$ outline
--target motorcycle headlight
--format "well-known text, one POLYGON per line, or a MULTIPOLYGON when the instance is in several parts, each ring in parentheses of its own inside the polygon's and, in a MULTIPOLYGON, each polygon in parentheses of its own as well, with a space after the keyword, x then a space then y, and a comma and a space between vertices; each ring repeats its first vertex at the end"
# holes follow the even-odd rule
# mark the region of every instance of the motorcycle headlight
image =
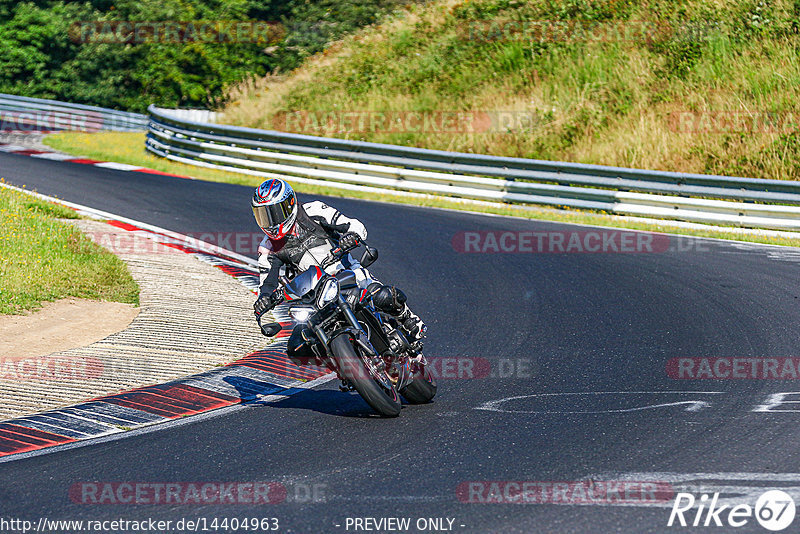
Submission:
POLYGON ((339 290, 338 280, 335 278, 330 278, 325 281, 317 300, 317 304, 320 308, 333 301, 337 297, 339 290))
POLYGON ((288 312, 291 317, 298 323, 303 323, 307 322, 311 315, 316 311, 313 307, 307 306, 295 306, 297 307, 290 308, 288 312))

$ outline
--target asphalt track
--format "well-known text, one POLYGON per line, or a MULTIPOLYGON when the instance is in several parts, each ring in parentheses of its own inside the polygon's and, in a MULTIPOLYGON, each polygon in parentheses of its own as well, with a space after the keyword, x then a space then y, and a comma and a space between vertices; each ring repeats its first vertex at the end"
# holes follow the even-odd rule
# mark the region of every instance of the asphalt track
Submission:
MULTIPOLYGON (((734 477, 746 487, 798 486, 791 474, 800 472, 800 412, 753 412, 772 393, 800 391, 792 380, 675 380, 666 375, 667 360, 678 357, 800 357, 800 264, 796 252, 688 239, 671 242, 680 249, 655 253, 460 254, 451 243, 458 232, 484 230, 566 232, 587 230, 581 227, 342 199, 325 199, 345 213, 363 221, 382 256, 371 270, 380 278, 403 287, 429 328, 428 357, 486 358, 496 375, 441 380, 434 404, 406 407, 398 419, 377 419, 358 396, 338 392, 335 382, 277 402, 257 404, 91 444, 0 464, 0 514, 3 518, 102 519, 278 517, 282 532, 346 532, 347 517, 453 518, 455 532, 606 532, 731 531, 727 528, 667 528, 669 507, 461 503, 456 488, 466 481, 571 481, 687 477, 717 484, 734 477), (290 488, 320 488, 317 503, 294 498, 277 505, 92 505, 72 503, 68 491, 73 484, 87 481, 184 482, 278 481, 290 488), (517 396, 527 397, 493 405, 497 410, 477 409, 487 403, 517 396), (530 397, 555 393, 586 394, 530 397)), ((9 183, 184 233, 256 230, 248 205, 250 188, 47 161, 13 154, 0 154, 0 175, 9 183)), ((752 520, 738 532, 767 532, 752 520)))

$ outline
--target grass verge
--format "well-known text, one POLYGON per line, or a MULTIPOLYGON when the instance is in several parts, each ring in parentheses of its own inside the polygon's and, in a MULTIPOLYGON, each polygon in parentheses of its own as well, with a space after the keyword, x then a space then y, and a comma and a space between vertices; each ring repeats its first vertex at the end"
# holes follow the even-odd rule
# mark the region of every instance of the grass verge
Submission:
MULTIPOLYGON (((657 224, 641 222, 607 214, 565 209, 555 209, 515 206, 500 206, 465 203, 443 197, 421 198, 353 191, 297 183, 292 186, 300 193, 362 199, 402 204, 452 209, 558 222, 622 228, 761 243, 792 246, 800 246, 800 239, 779 236, 744 234, 708 229, 698 229, 679 227, 667 221, 657 224)), ((169 173, 188 176, 209 181, 256 186, 263 180, 258 177, 187 165, 151 155, 144 150, 144 133, 85 133, 65 132, 45 137, 44 143, 54 149, 79 156, 95 159, 142 166, 169 173)))
POLYGON ((124 262, 93 242, 73 226, 57 219, 73 219, 78 217, 71 209, 36 199, 22 192, 0 187, 0 314, 17 314, 40 308, 41 302, 73 297, 137 304, 139 291, 124 262))

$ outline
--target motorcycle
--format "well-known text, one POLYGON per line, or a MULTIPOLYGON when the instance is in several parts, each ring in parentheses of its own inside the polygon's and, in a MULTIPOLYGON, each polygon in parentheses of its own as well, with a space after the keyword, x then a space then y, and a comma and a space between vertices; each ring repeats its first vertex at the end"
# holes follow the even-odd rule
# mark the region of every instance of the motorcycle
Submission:
MULTIPOLYGON (((404 335, 396 318, 377 309, 371 299, 380 287, 371 291, 357 287, 355 273, 345 267, 332 276, 323 270, 337 263, 350 251, 337 247, 321 262, 321 266, 313 266, 291 279, 281 276, 278 290, 289 305, 288 314, 298 323, 303 325, 302 337, 315 356, 315 364, 335 372, 342 381, 344 390, 355 391, 379 414, 386 417, 396 417, 401 411, 400 394, 411 404, 423 404, 431 401, 436 394, 437 386, 422 352, 421 342, 411 343, 404 335)), ((365 250, 359 263, 366 268, 378 259, 378 250, 364 244, 365 250)), ((262 325, 259 318, 258 322, 264 336, 273 337, 281 330, 280 323, 269 323, 262 325)))

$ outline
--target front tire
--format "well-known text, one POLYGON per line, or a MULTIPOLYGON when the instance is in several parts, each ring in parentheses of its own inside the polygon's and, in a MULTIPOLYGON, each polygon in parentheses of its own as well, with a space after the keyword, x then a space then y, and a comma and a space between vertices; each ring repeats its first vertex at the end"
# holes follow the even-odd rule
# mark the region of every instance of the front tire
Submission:
POLYGON ((341 375, 349 381, 360 395, 376 412, 385 417, 397 417, 401 410, 401 404, 397 393, 393 387, 386 388, 372 377, 366 365, 358 356, 349 335, 345 333, 334 338, 331 343, 331 349, 338 365, 341 375))

